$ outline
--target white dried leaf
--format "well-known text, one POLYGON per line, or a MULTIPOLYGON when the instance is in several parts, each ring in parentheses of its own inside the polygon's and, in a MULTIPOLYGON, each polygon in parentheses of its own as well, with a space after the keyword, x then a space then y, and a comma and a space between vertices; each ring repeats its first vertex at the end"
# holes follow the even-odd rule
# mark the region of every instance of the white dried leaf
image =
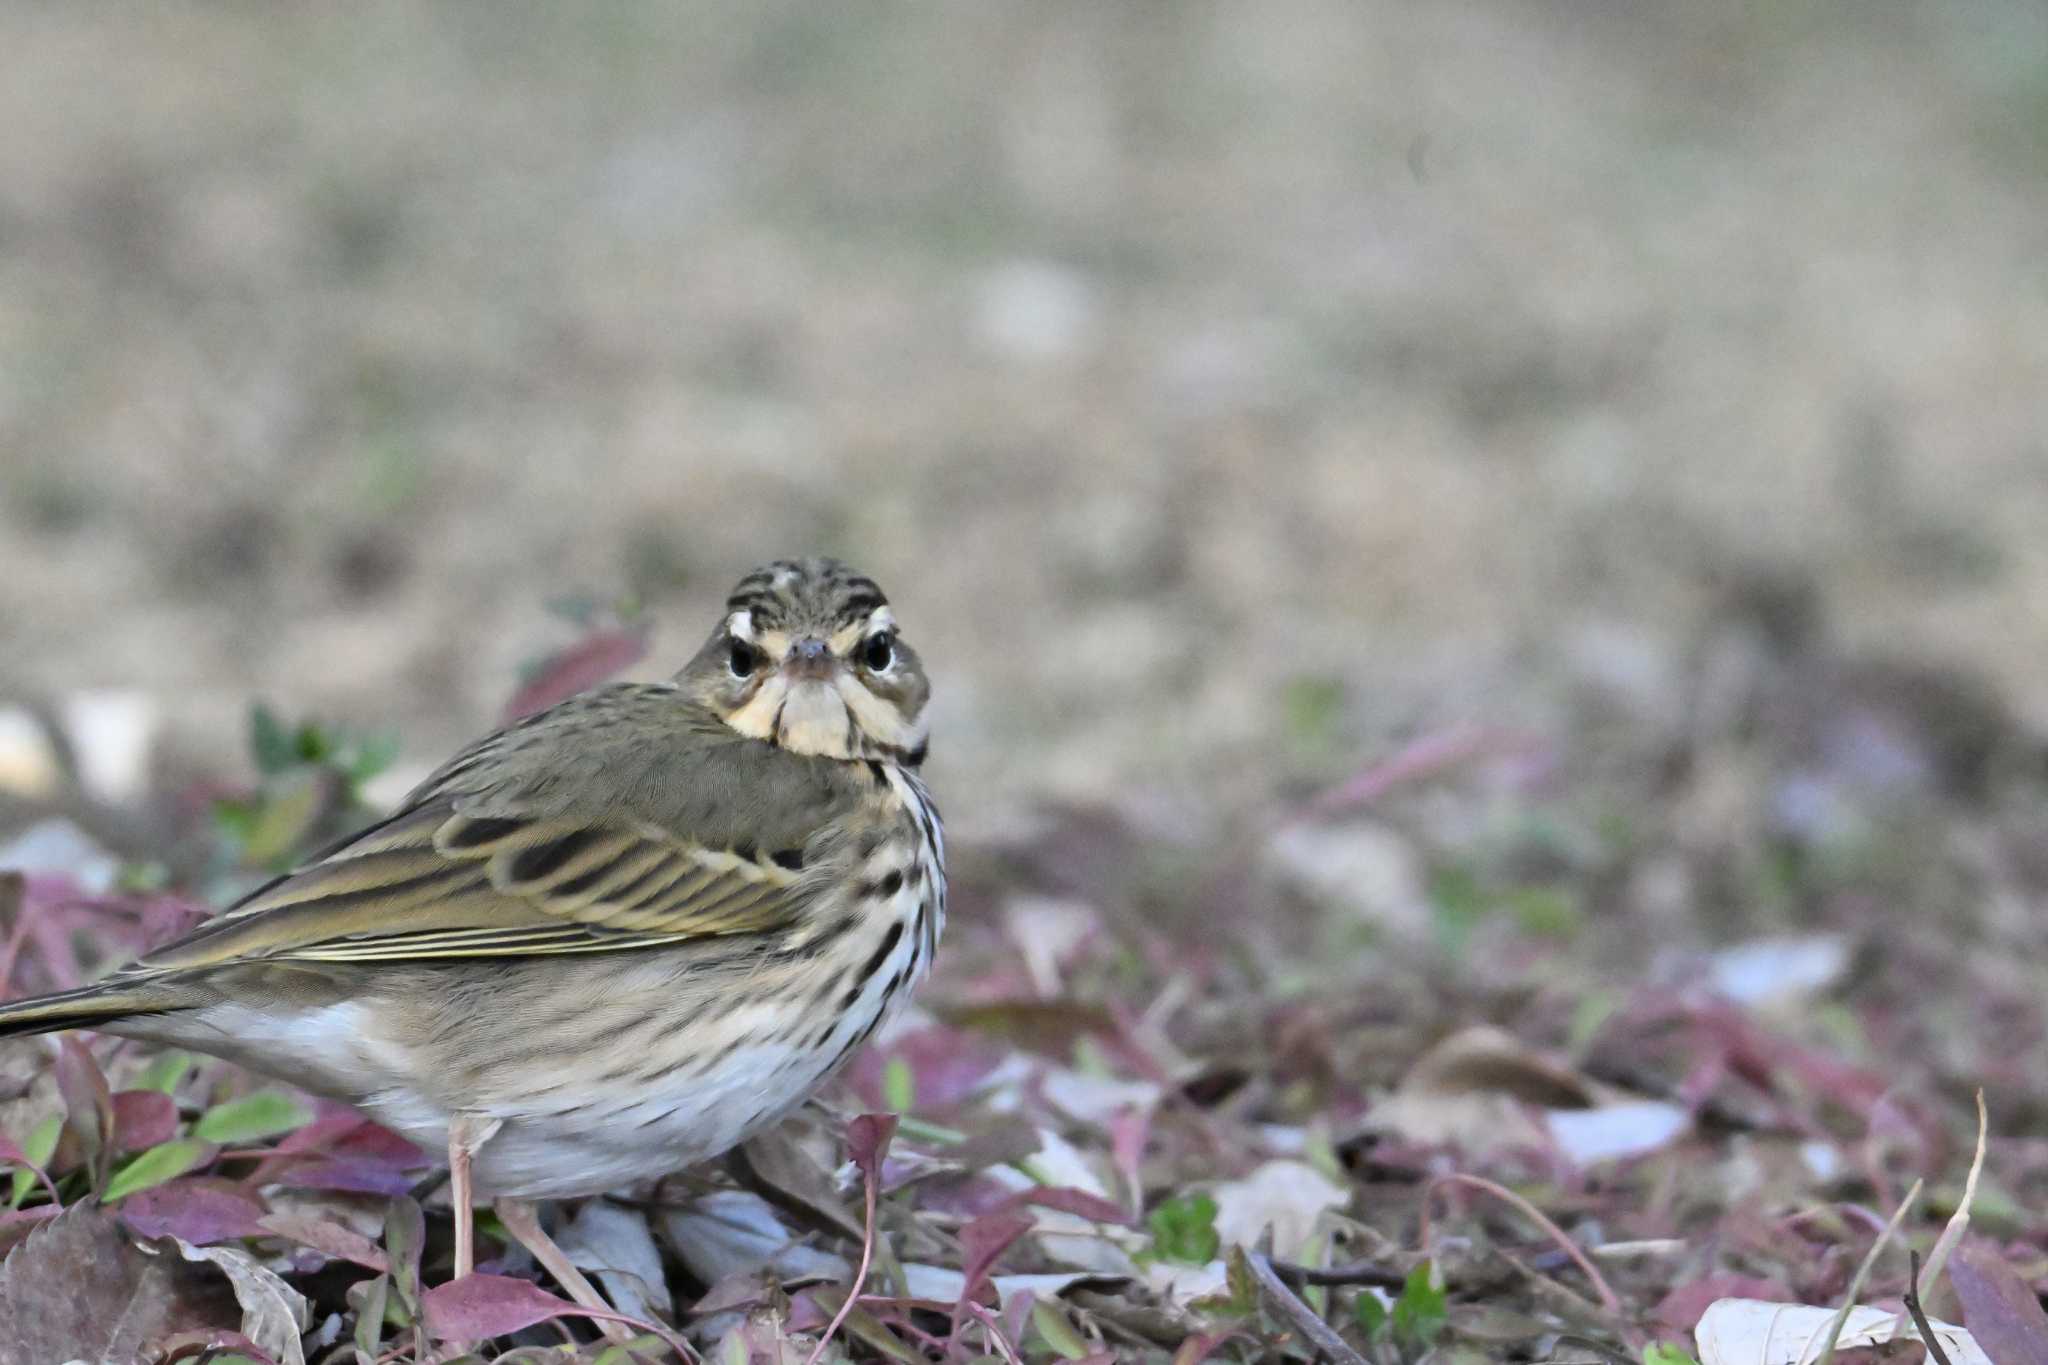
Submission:
POLYGON ((239 1249, 226 1246, 197 1247, 181 1239, 172 1238, 185 1260, 197 1263, 211 1263, 227 1275, 244 1316, 240 1331, 281 1365, 305 1365, 301 1337, 310 1327, 310 1311, 306 1299, 276 1274, 239 1249))
POLYGON ((766 1266, 783 1279, 815 1274, 842 1280, 852 1273, 850 1264, 843 1258, 797 1242, 769 1204, 758 1196, 746 1191, 719 1191, 698 1197, 685 1206, 664 1211, 661 1228, 681 1260, 699 1281, 709 1284, 766 1266))
POLYGON ((1758 939, 1715 952, 1709 964, 1709 983, 1716 992, 1735 1003, 1756 1006, 1778 1006, 1797 1003, 1824 990, 1840 979, 1849 966, 1850 951, 1847 942, 1838 934, 1758 939))
MULTIPOLYGON (((1079 1282, 1099 1283, 1124 1277, 1083 1272, 995 1275, 990 1279, 1000 1302, 1006 1304, 1013 1295, 1025 1291, 1041 1298, 1056 1296, 1079 1282)), ((906 1263, 903 1268, 910 1297, 945 1303, 956 1303, 966 1288, 965 1273, 955 1269, 923 1263, 906 1263)))
POLYGON ((1552 1140, 1567 1158, 1578 1167, 1658 1150, 1689 1129, 1692 1117, 1683 1107, 1662 1101, 1641 1100, 1612 1104, 1584 1110, 1548 1110, 1544 1115, 1552 1140))
POLYGON ((662 1270, 661 1256, 642 1212, 599 1199, 588 1200, 575 1219, 556 1240, 575 1266, 596 1274, 609 1300, 622 1312, 643 1320, 673 1316, 673 1301, 662 1270))
POLYGON ((1182 1265, 1156 1261, 1148 1263, 1144 1268, 1143 1281, 1151 1292, 1184 1309, 1198 1300, 1226 1293, 1228 1289, 1227 1264, 1219 1259, 1200 1266, 1182 1265))
MULTIPOLYGON (((1727 1298, 1712 1303, 1694 1329, 1700 1365, 1807 1365, 1817 1358, 1838 1309, 1737 1298, 1727 1298)), ((1905 1315, 1867 1307, 1852 1309, 1837 1342, 1837 1351, 1876 1346, 1899 1340, 1918 1340, 1918 1333, 1905 1315)), ((1965 1328, 1935 1320, 1929 1323, 1952 1365, 1992 1365, 1991 1360, 1965 1328)))
POLYGON ((1349 1192, 1306 1163, 1288 1160, 1267 1161, 1244 1180, 1224 1182, 1212 1188, 1217 1207, 1215 1230, 1225 1246, 1255 1247, 1269 1226, 1277 1254, 1290 1258, 1307 1245, 1324 1213, 1343 1208, 1349 1201, 1349 1192))
POLYGON ((1066 1068, 1049 1068, 1040 1077, 1041 1092, 1046 1100, 1073 1119, 1101 1126, 1120 1113, 1129 1109, 1149 1110, 1156 1106, 1162 1096, 1162 1088, 1156 1081, 1126 1080, 1089 1075, 1066 1068))
POLYGON ((59 705, 63 726, 70 740, 81 787, 96 798, 114 805, 138 801, 148 790, 152 752, 161 717, 156 702, 143 692, 120 689, 82 691, 64 699, 59 705))

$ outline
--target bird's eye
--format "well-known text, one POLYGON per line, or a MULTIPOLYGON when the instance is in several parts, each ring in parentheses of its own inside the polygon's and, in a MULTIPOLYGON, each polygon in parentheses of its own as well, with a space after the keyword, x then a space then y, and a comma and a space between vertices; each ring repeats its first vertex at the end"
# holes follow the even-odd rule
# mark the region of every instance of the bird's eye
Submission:
POLYGON ((755 670, 759 660, 759 653, 753 646, 742 640, 735 638, 730 643, 729 669, 735 678, 745 678, 755 670))
POLYGON ((872 671, 878 672, 886 670, 894 659, 894 653, 892 636, 887 631, 870 637, 863 646, 862 661, 865 667, 872 671))

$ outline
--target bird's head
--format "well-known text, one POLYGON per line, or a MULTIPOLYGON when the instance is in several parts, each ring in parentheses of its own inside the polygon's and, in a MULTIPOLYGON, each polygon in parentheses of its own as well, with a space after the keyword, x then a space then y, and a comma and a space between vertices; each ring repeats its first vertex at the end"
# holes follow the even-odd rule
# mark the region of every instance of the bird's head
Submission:
POLYGON ((902 640, 888 601, 873 580, 832 559, 777 560, 745 576, 732 590, 719 625, 677 679, 736 732, 802 754, 845 759, 882 758, 914 765, 922 760, 926 749, 928 683, 917 654, 902 640))

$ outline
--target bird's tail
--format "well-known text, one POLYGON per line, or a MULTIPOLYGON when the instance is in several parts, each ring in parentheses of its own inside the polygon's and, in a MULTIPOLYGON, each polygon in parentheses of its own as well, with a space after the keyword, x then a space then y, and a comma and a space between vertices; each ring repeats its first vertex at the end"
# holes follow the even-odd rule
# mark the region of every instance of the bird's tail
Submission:
POLYGON ((148 983, 108 983, 0 1004, 0 1037, 50 1032, 74 1028, 97 1028, 134 1015, 161 1012, 168 1004, 160 990, 152 989, 148 983))

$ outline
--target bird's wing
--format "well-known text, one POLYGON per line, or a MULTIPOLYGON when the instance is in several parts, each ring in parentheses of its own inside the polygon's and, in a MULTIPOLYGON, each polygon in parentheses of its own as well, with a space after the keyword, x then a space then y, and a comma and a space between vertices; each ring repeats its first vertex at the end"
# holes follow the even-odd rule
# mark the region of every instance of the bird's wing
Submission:
POLYGON ((184 938, 151 953, 129 971, 152 974, 249 960, 355 962, 581 953, 652 946, 708 936, 769 932, 795 924, 807 899, 802 848, 721 847, 614 814, 598 820, 519 813, 515 807, 466 814, 455 797, 436 794, 363 832, 259 890, 184 938))

